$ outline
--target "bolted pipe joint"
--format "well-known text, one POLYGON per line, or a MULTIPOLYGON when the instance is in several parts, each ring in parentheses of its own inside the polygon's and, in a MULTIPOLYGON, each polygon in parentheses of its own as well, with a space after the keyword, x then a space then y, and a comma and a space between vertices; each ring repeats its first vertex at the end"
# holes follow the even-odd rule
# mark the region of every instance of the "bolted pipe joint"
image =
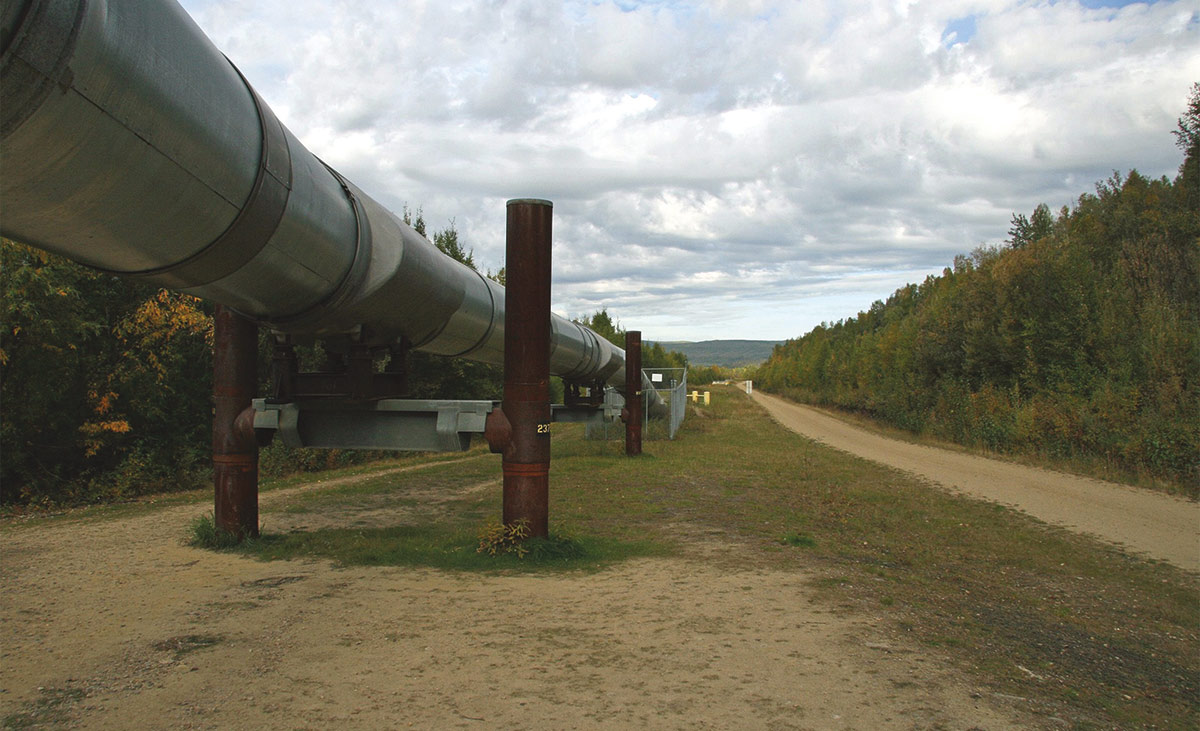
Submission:
POLYGON ((276 430, 255 428, 254 423, 257 410, 252 406, 241 411, 234 421, 233 431, 236 448, 245 453, 268 447, 273 440, 276 430))
POLYGON ((511 451, 513 430, 512 426, 501 408, 496 408, 486 416, 484 436, 489 446, 490 453, 501 454, 507 458, 511 451))

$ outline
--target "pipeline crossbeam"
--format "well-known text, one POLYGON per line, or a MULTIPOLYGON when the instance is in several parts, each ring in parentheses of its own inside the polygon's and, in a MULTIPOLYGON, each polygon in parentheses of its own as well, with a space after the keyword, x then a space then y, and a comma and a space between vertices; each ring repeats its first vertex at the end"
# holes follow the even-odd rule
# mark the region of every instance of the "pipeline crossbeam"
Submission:
MULTIPOLYGON (((503 364, 505 292, 500 285, 448 256, 302 145, 239 72, 174 0, 6 0, 0 8, 0 82, 1 234, 93 267, 184 292, 223 305, 279 333, 382 347, 407 339, 419 351, 503 364)), ((551 373, 577 383, 604 382, 625 390, 624 352, 591 330, 558 316, 551 316, 551 373)))

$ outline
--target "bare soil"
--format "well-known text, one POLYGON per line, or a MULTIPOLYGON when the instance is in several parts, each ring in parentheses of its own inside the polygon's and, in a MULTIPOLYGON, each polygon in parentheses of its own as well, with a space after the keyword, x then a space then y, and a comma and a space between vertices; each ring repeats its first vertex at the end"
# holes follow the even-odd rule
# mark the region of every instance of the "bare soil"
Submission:
POLYGON ((1194 572, 1200 572, 1200 502, 1098 480, 895 440, 855 427, 819 409, 790 402, 756 391, 752 397, 785 427, 834 448, 896 468, 958 492, 1013 507, 1046 522, 1058 525, 1194 572))
MULTIPOLYGON (((0 528, 0 714, 6 726, 50 728, 511 728, 1000 729, 1054 723, 1030 714, 1022 701, 974 688, 956 675, 947 659, 917 649, 889 631, 881 618, 818 602, 805 571, 737 567, 737 561, 709 560, 724 548, 711 536, 681 557, 636 559, 596 574, 481 575, 406 568, 340 568, 323 561, 262 561, 182 546, 184 527, 207 507, 186 505, 131 517, 0 528)), ((264 502, 285 501, 299 490, 264 494, 264 502)), ((377 521, 368 505, 360 519, 377 521)), ((463 489, 498 489, 498 485, 470 485, 463 489)))

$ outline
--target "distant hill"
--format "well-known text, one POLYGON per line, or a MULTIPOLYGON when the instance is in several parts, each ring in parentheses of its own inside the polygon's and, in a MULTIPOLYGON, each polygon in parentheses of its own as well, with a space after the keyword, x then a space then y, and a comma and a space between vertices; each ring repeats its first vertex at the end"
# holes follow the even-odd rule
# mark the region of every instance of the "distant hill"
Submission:
POLYGON ((760 364, 769 357, 773 349, 781 341, 749 340, 710 340, 697 342, 683 341, 657 341, 666 349, 683 353, 688 359, 689 364, 693 366, 711 366, 736 367, 760 364))

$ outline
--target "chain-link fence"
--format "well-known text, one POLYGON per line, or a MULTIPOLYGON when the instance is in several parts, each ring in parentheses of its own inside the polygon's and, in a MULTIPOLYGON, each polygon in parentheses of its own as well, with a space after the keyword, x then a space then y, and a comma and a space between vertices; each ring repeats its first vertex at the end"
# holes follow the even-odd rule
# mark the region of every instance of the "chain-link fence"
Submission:
MULTIPOLYGON (((643 368, 643 373, 669 408, 669 416, 667 422, 667 439, 673 439, 681 425, 686 414, 687 388, 687 368, 643 368)), ((649 410, 643 409, 644 414, 649 410)))
MULTIPOLYGON (((668 439, 674 439, 685 418, 687 397, 687 370, 683 368, 644 368, 643 373, 668 408, 668 418, 664 420, 650 420, 645 396, 643 396, 643 438, 648 439, 661 438, 664 430, 668 439)), ((589 422, 586 429, 586 439, 606 439, 624 438, 624 425, 619 421, 602 420, 597 422, 589 422)), ((623 397, 609 386, 605 392, 605 402, 619 413, 620 406, 624 404, 623 397)))

